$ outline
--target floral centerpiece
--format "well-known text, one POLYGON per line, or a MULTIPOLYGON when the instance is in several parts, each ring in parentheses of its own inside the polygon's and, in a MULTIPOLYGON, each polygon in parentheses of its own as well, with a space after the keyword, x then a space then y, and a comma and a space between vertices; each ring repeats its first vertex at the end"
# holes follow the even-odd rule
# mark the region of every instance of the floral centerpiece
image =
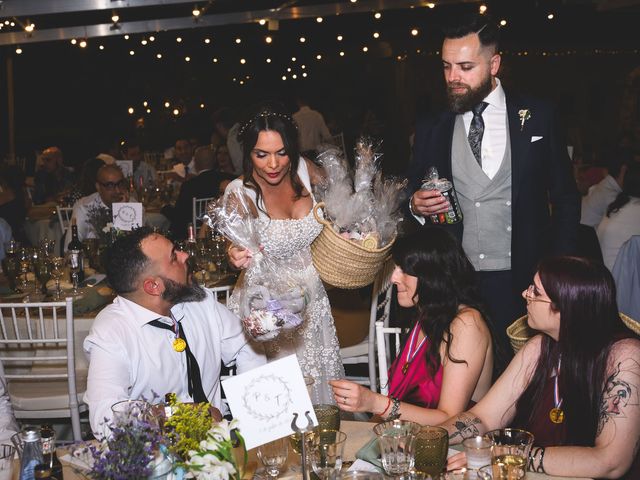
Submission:
POLYGON ((100 244, 106 246, 112 243, 113 214, 110 208, 97 205, 92 205, 87 210, 87 222, 95 233, 100 242, 100 244))
POLYGON ((110 426, 110 436, 106 437, 98 444, 91 444, 85 449, 89 467, 88 477, 97 480, 157 479, 178 480, 185 478, 213 480, 241 480, 241 469, 235 458, 233 435, 237 439, 246 463, 247 456, 243 438, 237 431, 233 432, 236 423, 223 420, 215 423, 209 412, 210 404, 178 403, 172 395, 166 408, 171 414, 166 420, 158 422, 157 416, 150 412, 133 416, 125 422, 110 426))

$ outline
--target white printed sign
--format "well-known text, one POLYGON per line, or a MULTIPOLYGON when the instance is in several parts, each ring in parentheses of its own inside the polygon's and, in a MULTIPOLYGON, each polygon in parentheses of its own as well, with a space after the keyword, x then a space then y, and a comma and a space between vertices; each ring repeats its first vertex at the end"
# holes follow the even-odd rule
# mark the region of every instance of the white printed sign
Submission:
POLYGON ((127 178, 133 176, 133 161, 131 160, 116 160, 116 164, 118 165, 122 172, 124 177, 127 178))
POLYGON ((238 427, 246 443, 246 447, 250 449, 294 433, 292 429, 292 420, 297 412, 297 427, 306 427, 309 422, 307 414, 314 426, 318 423, 296 355, 290 355, 236 376, 229 377, 221 382, 233 416, 238 422, 238 427))
POLYGON ((134 228, 137 228, 143 225, 143 210, 142 203, 136 202, 127 202, 123 203, 112 203, 113 221, 113 225, 116 229, 130 231, 134 228))

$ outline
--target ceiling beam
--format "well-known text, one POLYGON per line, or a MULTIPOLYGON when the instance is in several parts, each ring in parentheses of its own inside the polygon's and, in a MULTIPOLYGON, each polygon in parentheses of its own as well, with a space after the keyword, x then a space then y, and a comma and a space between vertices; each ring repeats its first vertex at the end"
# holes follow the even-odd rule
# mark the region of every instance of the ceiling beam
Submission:
MULTIPOLYGON (((239 24, 255 23, 262 19, 286 20, 308 18, 356 13, 361 13, 426 6, 426 0, 361 0, 356 3, 334 3, 317 5, 293 7, 284 9, 269 9, 257 11, 248 11, 219 14, 204 14, 196 20, 191 16, 162 19, 154 19, 119 23, 119 29, 114 30, 111 23, 104 24, 66 27, 37 30, 30 34, 23 31, 0 33, 0 45, 21 45, 25 44, 86 38, 91 38, 187 29, 239 24)), ((447 3, 461 3, 461 0, 439 0, 438 4, 447 3)), ((127 1, 131 4, 133 0, 127 1)))
POLYGON ((196 4, 195 0, 0 0, 0 17, 24 17, 37 15, 56 14, 65 13, 122 9, 134 7, 148 7, 166 5, 191 3, 189 4, 196 4))

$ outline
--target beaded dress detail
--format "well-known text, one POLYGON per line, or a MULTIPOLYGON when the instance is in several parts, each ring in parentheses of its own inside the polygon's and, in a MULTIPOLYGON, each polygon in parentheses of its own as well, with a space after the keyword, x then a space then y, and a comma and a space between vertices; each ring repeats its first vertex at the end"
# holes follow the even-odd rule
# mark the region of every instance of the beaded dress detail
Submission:
MULTIPOLYGON (((320 278, 312 262, 310 245, 322 230, 322 225, 316 221, 311 211, 302 219, 270 219, 263 211, 259 211, 261 227, 261 242, 264 254, 284 266, 304 273, 310 295, 309 303, 306 308, 303 323, 295 329, 282 332, 275 340, 263 342, 269 360, 276 359, 295 353, 304 375, 311 376, 314 380, 312 392, 312 403, 317 404, 335 403, 328 380, 344 377, 344 370, 340 359, 339 344, 328 298, 320 278)), ((228 303, 229 309, 239 315, 239 301, 243 289, 252 284, 251 268, 240 276, 228 303)), ((311 192, 309 175, 305 161, 301 158, 297 174, 307 190, 311 192)), ((226 191, 241 188, 255 201, 256 196, 254 191, 242 186, 242 179, 237 179, 228 185, 226 191)))

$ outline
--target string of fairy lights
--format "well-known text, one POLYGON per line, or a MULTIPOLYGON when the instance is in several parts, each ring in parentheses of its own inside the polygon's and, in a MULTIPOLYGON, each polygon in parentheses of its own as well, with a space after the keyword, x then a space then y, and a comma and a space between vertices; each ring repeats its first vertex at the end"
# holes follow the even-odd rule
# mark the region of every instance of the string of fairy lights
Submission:
MULTIPOLYGON (((352 44, 356 43, 357 47, 347 47, 347 36, 344 32, 335 35, 335 50, 310 52, 313 48, 309 32, 297 36, 298 47, 306 49, 307 62, 295 55, 286 59, 280 71, 275 74, 283 83, 308 79, 313 68, 309 62, 321 62, 331 58, 344 59, 355 54, 366 55, 375 48, 375 43, 385 40, 383 29, 374 26, 383 18, 383 12, 373 10, 374 29, 366 38, 353 38, 355 34, 351 35, 352 44)), ((151 48, 161 36, 164 41, 170 41, 173 34, 176 45, 186 44, 181 34, 150 32, 137 37, 127 34, 115 37, 127 42, 125 50, 130 57, 149 55, 156 61, 161 62, 169 58, 169 54, 160 50, 162 47, 151 48)), ((640 50, 600 49, 587 50, 563 49, 553 51, 549 49, 532 51, 526 49, 513 51, 505 50, 501 54, 520 57, 558 57, 580 55, 601 55, 638 54, 640 50)), ((153 108, 149 100, 144 100, 136 106, 127 106, 126 110, 129 115, 150 114, 158 109, 175 117, 179 117, 185 108, 166 99, 153 108)), ((250 58, 240 50, 238 59, 223 58, 219 55, 210 54, 207 60, 210 64, 235 63, 240 69, 259 64, 275 64, 275 51, 272 55, 267 52, 262 59, 250 58)), ((29 20, 21 21, 16 18, 0 20, 0 29, 22 29, 28 35, 32 35, 37 26, 29 20)), ((95 42, 98 53, 107 50, 105 39, 71 38, 70 44, 81 49, 88 49, 95 42)), ((271 20, 265 18, 257 21, 258 25, 269 27, 268 31, 260 36, 263 46, 268 49, 278 44, 270 24, 271 20)), ((411 55, 426 56, 439 56, 440 52, 436 50, 428 51, 421 48, 394 55, 397 62, 406 61, 411 55)), ((251 74, 241 73, 231 76, 231 81, 239 87, 245 86, 252 78, 251 74)), ((201 40, 204 45, 214 47, 222 41, 215 33, 209 33, 201 40)), ((111 14, 111 30, 116 32, 121 29, 121 17, 115 9, 111 14)), ((419 38, 422 32, 418 26, 408 26, 405 34, 407 38, 419 38)), ((178 60, 188 63, 195 59, 194 52, 188 53, 177 49, 178 60)), ((204 7, 194 6, 191 13, 196 23, 211 3, 204 7)), ((546 10, 540 15, 545 15, 548 22, 556 21, 556 12, 546 10)), ((244 37, 240 35, 234 35, 231 40, 235 46, 243 46, 244 37)), ((478 6, 479 14, 488 13, 488 6, 483 3, 478 6)), ((510 22, 505 18, 500 18, 499 22, 500 28, 507 28, 510 22)), ((17 55, 24 55, 24 49, 19 45, 14 49, 17 55)), ((321 24, 326 20, 321 15, 315 18, 316 24, 321 24)), ((425 3, 424 8, 432 9, 436 7, 436 3, 425 3)), ((204 109, 205 103, 200 102, 197 107, 204 109)), ((350 0, 352 4, 358 0, 350 0)))

